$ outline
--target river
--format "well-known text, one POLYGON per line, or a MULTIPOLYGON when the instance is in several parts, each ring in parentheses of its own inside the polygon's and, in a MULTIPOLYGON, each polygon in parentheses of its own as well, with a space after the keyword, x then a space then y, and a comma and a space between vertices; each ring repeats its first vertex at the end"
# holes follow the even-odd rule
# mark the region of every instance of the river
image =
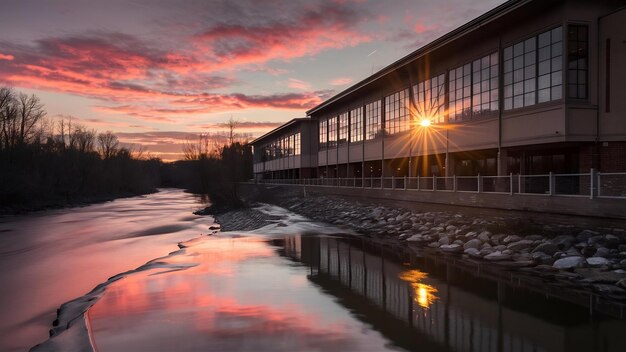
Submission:
POLYGON ((1 219, 3 284, 0 288, 2 314, 0 351, 25 350, 45 340, 60 304, 75 299, 62 307, 58 334, 36 350, 157 351, 381 351, 394 350, 453 351, 621 351, 626 344, 626 321, 589 313, 587 309, 531 287, 520 285, 513 276, 498 276, 456 265, 454 259, 420 256, 392 249, 326 224, 315 223, 277 207, 263 206, 258 210, 272 216, 274 223, 250 232, 223 232, 203 237, 213 219, 191 215, 191 211, 202 206, 201 199, 177 190, 164 190, 158 193, 75 209, 60 210, 1 219))

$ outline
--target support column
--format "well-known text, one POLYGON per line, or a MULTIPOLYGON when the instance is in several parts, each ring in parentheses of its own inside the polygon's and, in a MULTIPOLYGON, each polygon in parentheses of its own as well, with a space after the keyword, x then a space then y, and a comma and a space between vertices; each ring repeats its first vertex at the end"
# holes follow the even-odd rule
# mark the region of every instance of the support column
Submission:
POLYGON ((508 161, 508 151, 505 149, 500 149, 497 155, 497 165, 498 171, 497 175, 500 176, 505 176, 509 174, 508 161))

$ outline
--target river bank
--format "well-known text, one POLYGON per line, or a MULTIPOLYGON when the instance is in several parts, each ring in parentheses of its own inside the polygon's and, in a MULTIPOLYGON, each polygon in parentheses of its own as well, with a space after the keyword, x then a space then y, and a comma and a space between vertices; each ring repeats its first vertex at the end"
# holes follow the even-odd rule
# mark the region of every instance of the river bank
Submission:
MULTIPOLYGON (((287 196, 276 197, 271 203, 312 219, 353 230, 363 235, 395 245, 458 257, 469 262, 525 272, 541 278, 547 283, 556 283, 580 290, 588 291, 611 300, 626 301, 626 235, 624 228, 615 223, 583 226, 573 224, 565 218, 538 221, 518 213, 491 215, 487 212, 475 213, 459 207, 439 208, 433 211, 359 201, 334 196, 318 195, 308 195, 307 197, 287 196)), ((249 219, 255 209, 248 208, 214 215, 218 223, 231 230, 238 230, 237 225, 244 222, 247 230, 256 224, 249 219)))

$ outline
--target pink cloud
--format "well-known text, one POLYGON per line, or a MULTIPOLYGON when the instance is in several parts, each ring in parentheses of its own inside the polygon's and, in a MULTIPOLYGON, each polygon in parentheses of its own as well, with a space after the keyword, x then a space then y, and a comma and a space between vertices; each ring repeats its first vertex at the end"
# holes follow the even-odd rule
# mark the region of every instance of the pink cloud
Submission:
POLYGON ((212 27, 196 36, 196 44, 210 56, 216 58, 222 63, 227 62, 229 66, 267 62, 273 60, 287 60, 316 54, 327 49, 349 47, 370 41, 371 37, 354 29, 355 20, 359 18, 355 12, 348 7, 327 4, 315 9, 311 9, 288 21, 279 21, 262 24, 223 24, 212 27))
POLYGON ((14 60, 14 56, 13 55, 9 55, 0 53, 0 60, 6 60, 10 61, 14 60))
POLYGON ((300 80, 292 78, 289 78, 288 83, 287 81, 287 86, 291 88, 307 91, 307 90, 311 91, 311 85, 307 82, 300 80))

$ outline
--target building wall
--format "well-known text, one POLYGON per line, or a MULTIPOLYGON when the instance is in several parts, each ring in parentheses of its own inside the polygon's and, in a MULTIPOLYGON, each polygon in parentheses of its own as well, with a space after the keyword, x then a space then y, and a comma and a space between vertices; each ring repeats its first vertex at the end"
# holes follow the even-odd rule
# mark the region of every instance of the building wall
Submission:
MULTIPOLYGON (((425 131, 419 127, 410 132, 400 133, 368 141, 356 143, 354 147, 346 147, 323 149, 318 152, 318 165, 322 166, 374 160, 404 158, 412 156, 442 154, 490 149, 501 150, 504 156, 507 148, 559 143, 582 143, 581 148, 597 141, 626 141, 626 102, 618 97, 625 97, 626 67, 615 62, 626 62, 623 25, 626 11, 622 10, 597 20, 615 7, 615 2, 571 0, 567 1, 535 1, 464 35, 372 82, 341 99, 312 113, 311 117, 316 120, 333 117, 374 100, 381 100, 384 117, 384 97, 403 89, 410 88, 409 95, 413 96, 412 87, 416 83, 443 73, 494 52, 499 52, 499 110, 477 120, 434 125, 425 131), (562 56, 561 61, 563 82, 559 99, 512 110, 503 110, 503 48, 560 26, 562 27, 562 56), (588 28, 587 98, 582 99, 567 98, 568 68, 568 24, 585 24, 588 28), (606 86, 610 87, 610 106, 603 108, 603 96, 606 86), (605 63, 608 59, 612 62, 609 83, 607 84, 605 63), (607 60, 606 43, 608 38, 613 43, 607 60)), ((500 166, 499 171, 506 174, 506 167, 500 166)), ((600 158, 601 152, 594 152, 595 157, 600 158)), ((500 158, 500 164, 505 164, 506 159, 500 158)))

